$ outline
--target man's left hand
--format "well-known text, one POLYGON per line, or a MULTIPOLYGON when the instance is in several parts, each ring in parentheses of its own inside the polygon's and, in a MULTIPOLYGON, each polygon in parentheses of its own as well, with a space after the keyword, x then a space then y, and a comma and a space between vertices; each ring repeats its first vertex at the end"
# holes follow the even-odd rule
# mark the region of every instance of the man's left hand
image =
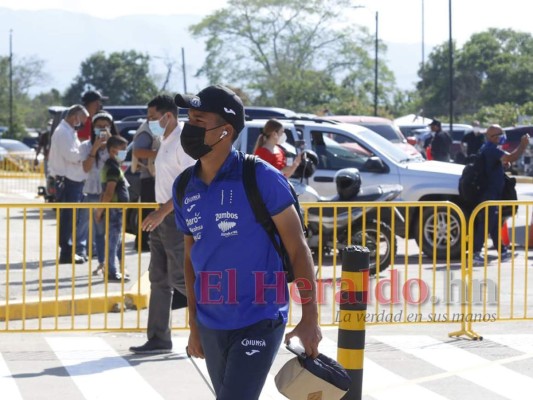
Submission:
POLYGON ((157 226, 161 224, 165 217, 164 213, 161 208, 159 209, 154 211, 149 214, 143 221, 142 226, 142 230, 148 232, 155 230, 157 226))

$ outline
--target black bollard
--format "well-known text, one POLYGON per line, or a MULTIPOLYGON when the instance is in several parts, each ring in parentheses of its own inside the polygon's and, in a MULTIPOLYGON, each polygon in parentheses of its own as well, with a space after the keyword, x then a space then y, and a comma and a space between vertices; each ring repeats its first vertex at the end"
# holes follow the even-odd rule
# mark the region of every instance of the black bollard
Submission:
POLYGON ((369 249, 361 246, 349 246, 342 251, 342 265, 341 288, 339 302, 339 318, 338 345, 337 360, 346 370, 352 380, 350 388, 343 400, 362 400, 363 367, 365 340, 365 328, 368 292, 369 268, 369 249))

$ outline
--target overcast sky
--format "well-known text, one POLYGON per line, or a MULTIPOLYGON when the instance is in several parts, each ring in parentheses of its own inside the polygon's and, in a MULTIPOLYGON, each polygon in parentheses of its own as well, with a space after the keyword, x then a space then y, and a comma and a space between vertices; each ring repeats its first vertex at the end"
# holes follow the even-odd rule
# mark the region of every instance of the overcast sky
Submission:
MULTIPOLYGON (((366 6, 352 12, 354 20, 374 31, 375 27, 375 12, 379 12, 379 35, 382 40, 395 42, 422 43, 422 4, 424 4, 425 25, 424 38, 426 44, 438 44, 448 39, 448 10, 449 0, 354 0, 354 4, 366 6)), ((0 7, 31 10, 48 9, 59 9, 90 14, 95 16, 113 18, 124 15, 161 14, 165 15, 180 14, 205 15, 228 4, 226 0, 161 0, 154 2, 142 0, 18 0, 0 0, 0 7)), ((466 41, 472 33, 482 31, 490 27, 508 28, 533 33, 533 25, 531 16, 533 9, 533 3, 528 0, 452 0, 453 35, 458 41, 460 45, 466 41)))

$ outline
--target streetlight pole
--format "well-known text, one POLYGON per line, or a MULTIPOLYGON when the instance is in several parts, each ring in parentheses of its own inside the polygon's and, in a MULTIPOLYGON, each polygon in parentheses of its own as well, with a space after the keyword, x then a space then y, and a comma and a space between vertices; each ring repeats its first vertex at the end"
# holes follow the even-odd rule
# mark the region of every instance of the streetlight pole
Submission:
POLYGON ((378 103, 378 61, 379 43, 378 28, 379 14, 376 10, 375 17, 375 68, 374 91, 374 116, 378 115, 377 111, 378 103))
POLYGON ((421 107, 424 111, 424 101, 425 83, 424 79, 425 77, 425 19, 424 0, 421 0, 421 9, 422 13, 421 17, 422 21, 421 26, 422 30, 421 35, 422 46, 421 51, 421 56, 422 60, 421 65, 421 107))
POLYGON ((12 29, 10 29, 9 48, 9 135, 14 138, 13 125, 13 64, 12 41, 12 29))
POLYGON ((454 78, 453 61, 453 51, 452 28, 452 0, 449 0, 449 89, 449 102, 450 124, 450 135, 453 130, 453 116, 454 112, 453 101, 453 82, 454 78))
POLYGON ((185 52, 183 47, 181 48, 182 58, 182 62, 183 80, 184 89, 183 93, 187 93, 186 73, 185 60, 185 52))

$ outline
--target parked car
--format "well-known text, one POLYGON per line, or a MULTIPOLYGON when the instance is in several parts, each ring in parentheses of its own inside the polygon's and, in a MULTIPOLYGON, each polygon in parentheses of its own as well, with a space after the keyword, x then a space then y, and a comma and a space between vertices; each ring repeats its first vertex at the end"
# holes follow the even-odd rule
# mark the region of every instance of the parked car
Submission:
POLYGON ((335 121, 359 125, 367 128, 377 133, 397 146, 410 156, 417 157, 421 156, 420 152, 412 145, 408 141, 397 126, 390 120, 385 118, 369 116, 334 115, 336 116, 328 116, 327 119, 335 120, 335 121))
POLYGON ((245 106, 245 114, 248 119, 259 119, 282 118, 280 119, 288 118, 292 118, 297 117, 297 113, 291 110, 283 108, 275 107, 245 106))
MULTIPOLYGON (((366 128, 351 124, 336 123, 314 120, 282 120, 287 136, 287 142, 293 144, 297 140, 303 140, 306 148, 314 151, 318 157, 318 166, 313 176, 308 179, 309 184, 323 196, 333 196, 336 191, 334 176, 339 169, 354 167, 359 169, 363 184, 398 184, 405 187, 399 200, 416 202, 425 201, 440 201, 447 200, 460 204, 458 193, 458 181, 464 166, 408 157, 403 151, 376 133, 366 128)), ((416 239, 423 252, 428 255, 433 255, 433 243, 435 227, 446 230, 438 221, 448 221, 446 208, 439 208, 435 214, 432 209, 425 210, 420 216, 417 209, 411 209, 409 217, 410 237, 416 239)), ((234 145, 239 149, 250 152, 260 129, 264 126, 266 120, 254 120, 247 123, 234 145)), ((458 216, 453 213, 450 217, 450 253, 453 258, 460 256, 461 242, 460 221, 458 216)), ((437 242, 436 254, 439 259, 445 257, 448 244, 446 235, 442 235, 444 239, 437 242)), ((402 237, 401 227, 397 226, 397 233, 402 237)))

